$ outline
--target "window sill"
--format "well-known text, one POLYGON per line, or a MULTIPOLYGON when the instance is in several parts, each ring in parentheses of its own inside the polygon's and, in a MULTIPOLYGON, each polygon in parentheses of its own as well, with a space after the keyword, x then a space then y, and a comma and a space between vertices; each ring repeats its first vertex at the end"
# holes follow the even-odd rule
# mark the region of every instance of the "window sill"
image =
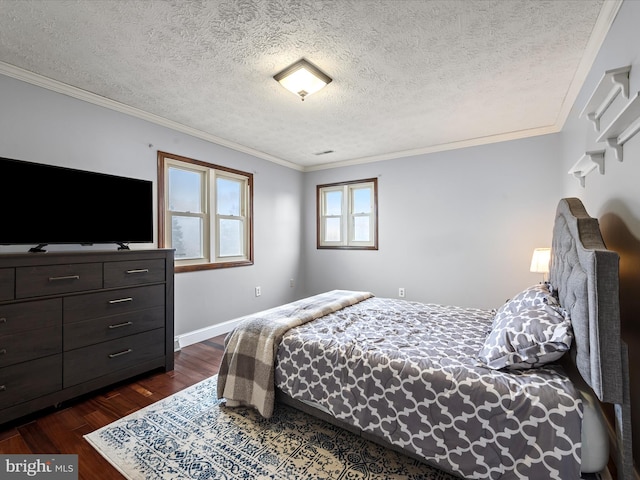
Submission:
POLYGON ((176 265, 174 269, 176 273, 189 272, 207 270, 226 268, 246 266, 252 265, 255 263, 251 260, 244 260, 242 261, 231 262, 209 263, 204 264, 184 265, 176 265))

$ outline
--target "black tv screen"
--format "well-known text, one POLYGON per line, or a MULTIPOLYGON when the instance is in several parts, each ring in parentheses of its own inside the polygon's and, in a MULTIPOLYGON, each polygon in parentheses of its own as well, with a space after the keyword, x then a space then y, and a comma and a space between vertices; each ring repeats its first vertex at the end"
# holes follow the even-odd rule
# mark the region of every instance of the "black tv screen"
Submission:
POLYGON ((115 243, 123 245, 130 243, 153 243, 153 205, 151 181, 104 174, 4 158, 0 158, 0 244, 92 244, 115 243))

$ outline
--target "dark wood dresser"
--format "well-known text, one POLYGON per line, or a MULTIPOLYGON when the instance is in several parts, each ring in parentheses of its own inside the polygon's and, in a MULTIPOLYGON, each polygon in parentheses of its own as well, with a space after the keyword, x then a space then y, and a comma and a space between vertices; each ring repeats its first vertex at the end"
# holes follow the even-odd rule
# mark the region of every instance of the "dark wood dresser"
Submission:
POLYGON ((0 254, 0 424, 156 368, 173 369, 174 323, 174 256, 173 249, 0 254))

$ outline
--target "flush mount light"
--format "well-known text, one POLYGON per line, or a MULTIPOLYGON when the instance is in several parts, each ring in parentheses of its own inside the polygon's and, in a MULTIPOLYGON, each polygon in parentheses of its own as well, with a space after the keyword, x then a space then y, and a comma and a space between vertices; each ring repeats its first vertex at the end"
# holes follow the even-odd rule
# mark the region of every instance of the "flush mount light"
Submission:
POLYGON ((330 77, 304 59, 301 59, 277 74, 273 78, 281 84, 284 88, 301 97, 303 102, 305 97, 318 91, 332 81, 330 77))

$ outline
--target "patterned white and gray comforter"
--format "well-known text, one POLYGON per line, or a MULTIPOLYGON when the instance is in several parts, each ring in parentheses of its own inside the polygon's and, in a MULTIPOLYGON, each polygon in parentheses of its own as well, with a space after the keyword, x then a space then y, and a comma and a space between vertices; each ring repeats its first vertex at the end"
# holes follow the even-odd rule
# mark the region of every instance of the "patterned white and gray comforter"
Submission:
POLYGON ((484 368, 476 358, 488 333, 495 311, 433 305, 383 298, 371 298, 293 329, 284 334, 277 355, 275 378, 276 386, 294 399, 312 403, 333 416, 421 457, 428 463, 461 477, 472 479, 547 479, 571 480, 580 478, 582 404, 578 393, 559 367, 547 367, 510 373, 484 368))
POLYGON ((290 329, 373 296, 370 292, 359 292, 339 290, 333 290, 248 316, 225 338, 225 350, 218 373, 217 398, 225 398, 227 406, 234 407, 245 405, 255 407, 263 417, 269 418, 273 412, 275 398, 274 367, 276 352, 283 334, 290 329))

